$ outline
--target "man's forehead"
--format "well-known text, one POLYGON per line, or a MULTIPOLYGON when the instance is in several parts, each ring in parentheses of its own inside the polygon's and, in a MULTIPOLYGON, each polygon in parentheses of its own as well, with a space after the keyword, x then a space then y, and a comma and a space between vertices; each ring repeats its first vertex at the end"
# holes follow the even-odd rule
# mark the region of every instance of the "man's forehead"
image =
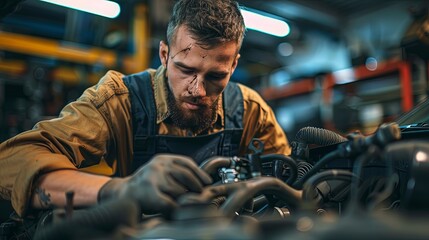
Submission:
POLYGON ((190 32, 186 26, 180 26, 177 30, 175 37, 173 41, 170 46, 170 50, 179 53, 181 52, 186 53, 191 50, 195 49, 201 52, 209 51, 215 49, 214 53, 218 53, 216 59, 219 60, 227 60, 235 57, 238 51, 238 45, 235 41, 224 42, 214 45, 210 46, 210 45, 199 42, 194 35, 190 32))
POLYGON ((202 57, 200 58, 204 59, 209 58, 216 61, 221 62, 231 61, 236 58, 237 53, 235 45, 231 44, 223 44, 216 46, 212 48, 206 48, 195 42, 196 41, 178 41, 175 45, 170 47, 170 57, 173 58, 179 57, 180 58, 188 57, 189 55, 202 57))
POLYGON ((191 68, 195 67, 195 64, 199 65, 202 63, 206 63, 212 66, 212 70, 219 72, 224 72, 230 67, 234 60, 234 56, 230 54, 218 54, 220 53, 215 51, 211 52, 200 52, 194 49, 190 48, 183 48, 187 50, 177 51, 173 50, 172 53, 177 53, 170 56, 174 63, 183 67, 191 68))

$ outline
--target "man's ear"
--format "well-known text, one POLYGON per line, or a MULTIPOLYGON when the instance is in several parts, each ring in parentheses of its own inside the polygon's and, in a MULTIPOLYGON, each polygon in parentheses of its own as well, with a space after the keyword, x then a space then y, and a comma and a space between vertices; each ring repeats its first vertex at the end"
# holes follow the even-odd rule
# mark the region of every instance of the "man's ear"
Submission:
POLYGON ((238 59, 239 59, 241 55, 240 56, 239 52, 233 61, 232 66, 232 74, 234 72, 238 64, 238 59))
POLYGON ((168 46, 164 41, 160 41, 159 50, 159 57, 161 62, 164 67, 167 67, 168 57, 168 46))

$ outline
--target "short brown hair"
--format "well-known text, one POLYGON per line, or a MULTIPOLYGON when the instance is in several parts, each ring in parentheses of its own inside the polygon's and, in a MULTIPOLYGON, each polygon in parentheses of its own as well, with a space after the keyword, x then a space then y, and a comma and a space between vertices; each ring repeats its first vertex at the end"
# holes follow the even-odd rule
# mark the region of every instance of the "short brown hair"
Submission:
POLYGON ((244 20, 237 2, 232 0, 179 0, 174 4, 172 15, 169 22, 167 30, 167 40, 169 44, 173 43, 176 31, 182 25, 186 26, 190 32, 194 35, 196 41, 201 45, 211 47, 219 44, 223 42, 236 41, 238 45, 238 49, 240 49, 244 36, 245 30, 244 20))

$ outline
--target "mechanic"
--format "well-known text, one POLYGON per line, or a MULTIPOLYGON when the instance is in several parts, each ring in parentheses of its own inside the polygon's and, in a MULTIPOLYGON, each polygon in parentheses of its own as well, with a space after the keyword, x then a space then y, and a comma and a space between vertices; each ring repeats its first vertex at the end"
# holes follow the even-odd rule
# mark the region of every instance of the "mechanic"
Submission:
POLYGON ((2 198, 10 200, 17 214, 23 217, 38 209, 46 209, 66 206, 66 192, 74 191, 74 207, 85 207, 119 196, 133 197, 138 201, 143 213, 165 213, 177 206, 176 199, 186 192, 199 192, 212 181, 209 175, 199 168, 198 164, 213 156, 242 156, 249 152, 248 146, 252 138, 257 138, 265 143, 264 153, 290 154, 290 148, 284 132, 277 122, 272 110, 253 89, 229 81, 240 58, 239 52, 245 32, 244 22, 237 2, 228 0, 180 0, 175 3, 167 31, 167 39, 159 44, 159 55, 162 65, 157 69, 151 69, 131 75, 124 75, 115 71, 109 71, 96 85, 85 90, 80 98, 64 107, 58 118, 37 123, 33 129, 20 134, 0 144, 0 193, 2 198))

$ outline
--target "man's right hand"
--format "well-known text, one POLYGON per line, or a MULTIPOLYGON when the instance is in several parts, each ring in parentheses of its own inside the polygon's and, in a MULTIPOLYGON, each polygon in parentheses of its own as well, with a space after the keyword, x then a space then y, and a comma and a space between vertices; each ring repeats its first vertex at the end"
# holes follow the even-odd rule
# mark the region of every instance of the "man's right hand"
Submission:
POLYGON ((124 178, 115 178, 106 183, 100 190, 98 196, 99 202, 112 198, 119 197, 128 197, 133 198, 139 203, 143 213, 148 214, 162 213, 167 214, 173 209, 177 207, 176 199, 185 193, 190 192, 201 192, 204 186, 211 184, 212 180, 208 174, 199 168, 191 158, 182 155, 166 154, 160 154, 155 156, 145 165, 141 167, 131 176, 124 178))

